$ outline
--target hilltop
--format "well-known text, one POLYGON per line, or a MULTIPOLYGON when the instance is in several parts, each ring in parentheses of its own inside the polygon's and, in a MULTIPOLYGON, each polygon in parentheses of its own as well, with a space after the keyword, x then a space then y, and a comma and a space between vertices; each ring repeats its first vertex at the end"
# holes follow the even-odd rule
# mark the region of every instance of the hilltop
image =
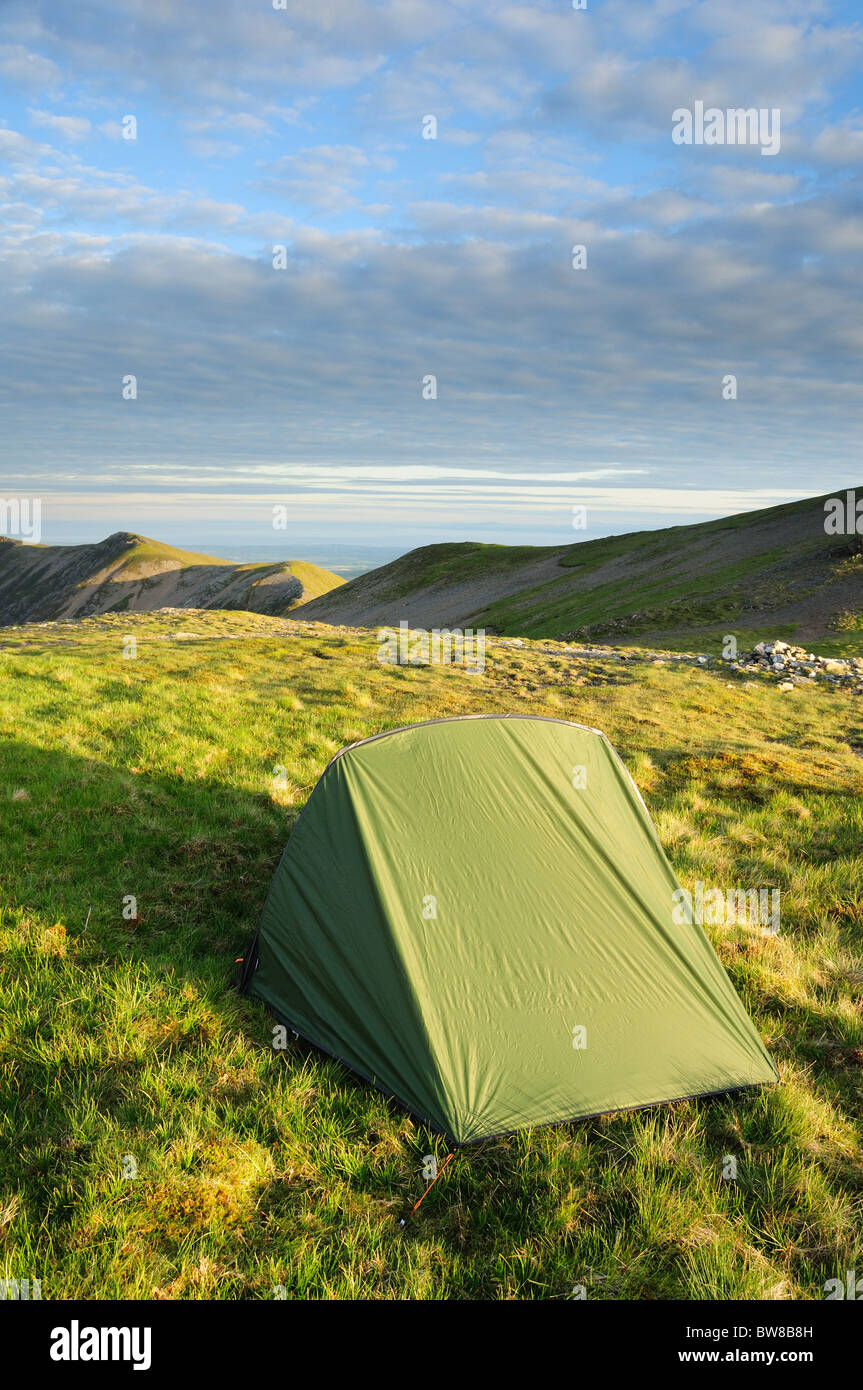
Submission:
POLYGON ((824 496, 708 522, 621 535, 557 547, 509 546, 465 542, 421 547, 301 607, 295 616, 336 624, 395 625, 404 620, 417 627, 484 627, 487 631, 532 638, 591 639, 643 645, 715 647, 729 630, 743 640, 775 636, 808 644, 821 638, 820 650, 863 652, 863 536, 825 534, 824 496))
POLYGON ((116 532, 99 543, 69 546, 29 545, 0 536, 0 626, 23 622, 89 617, 108 612, 144 612, 166 607, 208 609, 239 609, 278 616, 344 583, 339 576, 312 564, 298 561, 238 564, 207 555, 181 550, 130 532, 116 532))

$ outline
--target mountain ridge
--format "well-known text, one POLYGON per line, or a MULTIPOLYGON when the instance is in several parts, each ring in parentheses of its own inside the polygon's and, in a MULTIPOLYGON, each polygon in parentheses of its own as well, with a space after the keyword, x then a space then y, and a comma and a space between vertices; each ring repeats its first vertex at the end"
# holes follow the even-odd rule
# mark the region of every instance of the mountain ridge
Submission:
POLYGON ((831 535, 825 531, 825 504, 836 492, 710 521, 548 547, 497 546, 468 542, 421 547, 293 610, 295 619, 362 626, 396 626, 403 620, 416 627, 484 628, 488 632, 532 638, 584 639, 672 646, 731 631, 774 635, 806 641, 841 633, 845 645, 863 647, 863 535, 831 535))
POLYGON ((0 536, 0 625, 90 616, 115 611, 149 612, 162 607, 240 609, 278 616, 344 582, 339 576, 307 562, 293 561, 238 564, 201 553, 181 550, 130 531, 118 531, 96 543, 68 546, 33 545, 0 536))

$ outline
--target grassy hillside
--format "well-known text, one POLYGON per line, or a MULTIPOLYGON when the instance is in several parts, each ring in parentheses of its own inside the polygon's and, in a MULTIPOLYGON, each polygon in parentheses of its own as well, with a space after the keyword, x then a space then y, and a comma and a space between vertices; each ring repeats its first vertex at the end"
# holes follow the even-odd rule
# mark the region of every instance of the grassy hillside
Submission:
POLYGON ((824 1280, 861 1267, 863 1198, 863 893, 863 707, 859 697, 825 685, 793 691, 678 662, 576 660, 561 649, 491 645, 482 676, 454 667, 380 667, 375 635, 241 613, 122 615, 0 632, 0 800, 3 822, 0 918, 0 1276, 42 1278, 44 1297, 269 1299, 280 1284, 290 1297, 566 1299, 580 1282, 592 1298, 821 1298, 824 1280), (782 1073, 778 1087, 522 1133, 459 1153, 404 1233, 397 1220, 423 1190, 422 1156, 444 1148, 393 1103, 298 1041, 275 1053, 266 1011, 232 991, 233 962, 247 947, 287 833, 329 758, 344 743, 408 721, 478 711, 523 711, 567 717, 605 729, 635 777, 683 884, 779 886, 784 896, 780 936, 738 926, 707 929, 782 1073), (738 1161, 737 1181, 722 1179, 727 1155, 738 1161), (126 635, 137 635, 137 657, 123 659, 126 635), (127 895, 137 897, 137 920, 123 918, 127 895))
POLYGON ((863 537, 825 535, 823 497, 704 523, 640 532, 553 548, 496 546, 469 543, 426 546, 357 579, 303 609, 301 616, 334 623, 397 624, 402 618, 417 626, 485 627, 489 631, 526 636, 632 642, 719 652, 724 634, 732 630, 743 643, 770 634, 805 644, 818 640, 825 652, 863 654, 863 537))
POLYGON ((88 616, 110 611, 152 611, 162 607, 222 608, 281 614, 344 583, 339 576, 306 562, 236 564, 203 554, 181 550, 130 532, 117 532, 99 544, 72 546, 32 546, 0 537, 0 624, 88 616))

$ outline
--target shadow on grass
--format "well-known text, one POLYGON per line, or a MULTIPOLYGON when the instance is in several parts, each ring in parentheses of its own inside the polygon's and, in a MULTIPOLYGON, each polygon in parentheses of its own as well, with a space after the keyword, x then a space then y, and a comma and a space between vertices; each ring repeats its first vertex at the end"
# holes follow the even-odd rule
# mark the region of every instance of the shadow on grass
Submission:
MULTIPOLYGON (((161 980, 170 987, 152 1052, 175 1060, 211 1047, 218 1055, 222 1032, 239 1032, 271 1057, 271 1021, 263 1006, 235 994, 235 960, 247 950, 295 813, 273 803, 269 795, 177 775, 154 777, 6 739, 0 742, 0 799, 3 847, 0 881, 5 977, 21 1044, 12 1043, 11 1065, 0 1078, 8 1142, 0 1176, 14 1187, 24 1177, 35 1209, 50 1205, 53 1232, 74 1219, 76 1193, 96 1134, 92 1115, 108 1115, 129 1130, 157 1130, 159 1115, 141 1077, 148 1061, 112 1056, 107 980, 132 999, 139 988, 142 1013, 161 980), (79 1061, 56 1056, 68 1022, 82 1034, 92 1033, 94 1048, 79 1061), (131 895, 137 900, 137 919, 124 916, 131 895)), ((363 1199, 416 1199, 424 1189, 416 1156, 441 1146, 430 1135, 405 1123, 401 1135, 416 1152, 372 1162, 379 1124, 400 1125, 405 1112, 314 1049, 298 1041, 277 1061, 307 1085, 310 1068, 323 1095, 321 1115, 326 1129, 347 1130, 371 1155, 350 1174, 350 1191, 363 1199)), ((467 1152, 428 1206, 436 1215, 435 1237, 455 1253, 463 1247, 462 1201, 474 1204, 474 1229, 502 1229, 503 1215, 495 1211, 496 1169, 511 1146, 494 1141, 467 1152)), ((505 1227, 510 1240, 530 1231, 538 1209, 550 1200, 549 1175, 541 1165, 521 1166, 517 1183, 507 1180, 505 1227)), ((199 1083, 180 1069, 168 1082, 174 1102, 197 1099, 199 1083)), ((564 1128, 586 1141, 596 1126, 589 1120, 564 1128)), ((836 1096, 835 1078, 825 1072, 825 1094, 836 1096)), ((261 1142, 276 1143, 280 1132, 257 1135, 261 1142)), ((211 1107, 218 1126, 220 1111, 214 1094, 211 1107)))
MULTIPOLYGON (((298 810, 275 805, 270 796, 183 777, 139 775, 110 765, 5 739, 0 742, 0 813, 2 817, 2 862, 0 866, 1 984, 8 997, 9 1066, 0 1069, 0 1109, 3 1113, 0 1178, 15 1190, 23 1177, 34 1214, 44 1201, 55 1229, 74 1218, 74 1196, 99 1126, 92 1123, 94 1115, 108 1116, 130 1131, 158 1129, 160 1113, 142 1078, 154 1058, 177 1064, 163 1083, 172 1102, 201 1100, 194 1065, 221 1055, 238 1032, 269 1058, 262 1085, 299 1077, 306 1087, 310 1067, 323 1094, 322 1120, 362 1137, 368 1124, 398 1125, 404 1112, 339 1064, 296 1041, 280 1054, 272 1052, 272 1019, 262 1004, 236 993, 236 959, 248 950, 270 883, 298 810), (146 1047, 130 1058, 121 1033, 138 1025, 148 1030, 146 1047), (138 916, 126 917, 133 896, 138 916)), ((392 1174, 379 1175, 369 1163, 353 1176, 351 1188, 373 1195, 393 1195, 392 1174)), ((223 1100, 245 1102, 240 1077, 204 1100, 217 1116, 223 1100)), ((279 1138, 262 1123, 257 1137, 267 1144, 279 1138)), ((421 1153, 431 1138, 416 1131, 421 1153)))

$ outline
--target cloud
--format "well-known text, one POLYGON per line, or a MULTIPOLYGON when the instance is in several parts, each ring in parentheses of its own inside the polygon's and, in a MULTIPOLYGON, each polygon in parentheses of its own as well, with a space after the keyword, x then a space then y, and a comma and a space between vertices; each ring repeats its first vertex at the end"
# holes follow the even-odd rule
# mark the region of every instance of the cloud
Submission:
POLYGON ((816 157, 830 163, 840 165, 858 165, 863 163, 863 124, 858 120, 853 122, 849 120, 838 125, 824 127, 818 134, 814 142, 813 151, 816 157))
POLYGON ((60 85, 60 70, 57 64, 45 56, 31 50, 20 44, 0 44, 0 75, 6 83, 25 88, 35 88, 45 91, 60 85))
POLYGON ((392 169, 394 161, 383 154, 367 153, 354 145, 312 147, 282 157, 266 166, 261 186, 270 193, 275 192, 307 207, 333 212, 361 206, 359 194, 366 183, 381 172, 392 169))
POLYGON ((45 128, 64 140, 72 142, 79 142, 88 138, 92 132, 91 122, 85 117, 63 115, 51 112, 31 109, 29 113, 30 122, 35 126, 45 128))
POLYGON ((183 494, 286 488, 313 514, 417 516, 471 524, 558 526, 571 488, 593 487, 606 516, 636 504, 649 516, 809 493, 858 467, 863 226, 859 203, 861 126, 849 84, 860 55, 861 28, 809 0, 704 5, 685 0, 608 0, 582 14, 557 1, 442 0, 291 0, 284 12, 238 0, 210 0, 204 25, 198 7, 151 0, 80 1, 10 0, 0 8, 0 71, 8 71, 8 125, 0 129, 0 295, 0 382, 7 460, 23 460, 34 478, 87 488, 147 484, 183 494), (671 110, 696 98, 720 105, 782 105, 782 153, 773 161, 732 147, 679 149, 670 140, 671 110), (123 142, 119 117, 139 112, 139 141, 123 142), (123 374, 138 376, 138 401, 121 400, 123 374), (721 399, 724 374, 738 376, 738 400, 721 399), (438 140, 422 140, 424 115, 438 116, 438 140), (587 246, 587 269, 573 269, 572 245, 587 246), (287 247, 285 269, 273 267, 275 244, 287 247), (427 376, 437 377, 437 399, 421 393, 427 376))

